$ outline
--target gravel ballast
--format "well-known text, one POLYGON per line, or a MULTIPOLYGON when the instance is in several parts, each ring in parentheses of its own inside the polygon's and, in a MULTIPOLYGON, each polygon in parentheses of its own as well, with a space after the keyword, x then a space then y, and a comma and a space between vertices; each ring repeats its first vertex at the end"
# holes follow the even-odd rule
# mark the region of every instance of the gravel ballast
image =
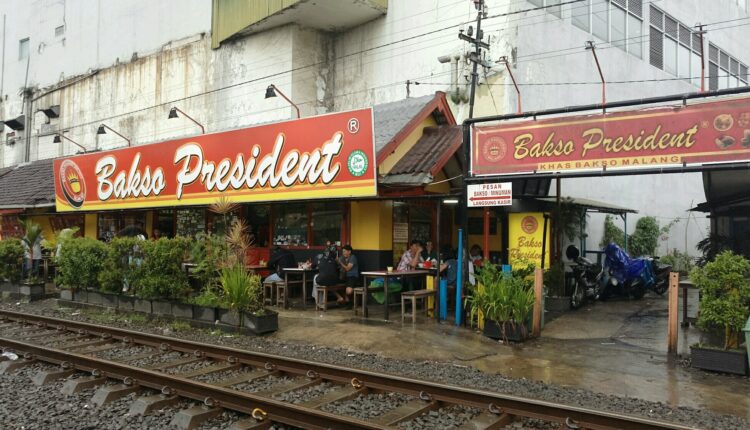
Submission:
POLYGON ((365 420, 375 418, 388 412, 414 399, 414 397, 399 393, 372 393, 359 395, 352 399, 326 404, 320 408, 325 411, 337 414, 350 416, 365 420))
POLYGON ((394 374, 412 378, 450 384, 564 404, 664 420, 699 428, 724 429, 750 429, 750 423, 742 417, 719 414, 687 407, 673 407, 664 403, 598 393, 586 390, 561 386, 522 378, 516 379, 494 374, 485 373, 461 363, 405 360, 382 357, 375 354, 353 352, 349 350, 283 342, 272 338, 237 336, 211 332, 207 330, 185 330, 175 331, 169 328, 166 322, 161 324, 155 321, 138 322, 124 318, 103 322, 99 317, 90 319, 84 311, 58 308, 54 299, 19 305, 0 302, 0 308, 14 311, 99 324, 227 346, 330 364, 361 369, 384 374, 394 374))
POLYGON ((479 409, 454 405, 429 412, 410 421, 404 422, 399 424, 399 428, 405 430, 431 430, 437 428, 447 430, 457 429, 462 425, 481 413, 479 409))

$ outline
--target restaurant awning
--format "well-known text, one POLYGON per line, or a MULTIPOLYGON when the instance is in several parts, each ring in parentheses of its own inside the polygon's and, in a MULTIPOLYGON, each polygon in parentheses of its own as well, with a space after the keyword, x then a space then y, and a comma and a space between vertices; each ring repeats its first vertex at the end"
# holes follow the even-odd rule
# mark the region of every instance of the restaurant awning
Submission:
MULTIPOLYGON (((637 213, 637 210, 627 208, 604 202, 578 197, 569 197, 565 196, 561 198, 566 203, 575 205, 585 209, 590 212, 595 212, 613 214, 637 213)), ((544 197, 535 199, 547 203, 556 204, 556 197, 544 197)))

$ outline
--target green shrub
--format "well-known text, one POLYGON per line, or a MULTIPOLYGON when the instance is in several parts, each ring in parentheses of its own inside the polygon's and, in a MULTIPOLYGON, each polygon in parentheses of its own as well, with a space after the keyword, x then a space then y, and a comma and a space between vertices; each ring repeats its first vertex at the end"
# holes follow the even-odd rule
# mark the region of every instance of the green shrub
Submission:
POLYGON ((106 259, 108 249, 106 244, 90 238, 76 238, 65 242, 58 260, 58 266, 57 283, 66 288, 77 288, 96 287, 106 259))
POLYGON ((228 254, 228 247, 223 237, 200 233, 192 243, 190 251, 190 260, 197 265, 193 273, 201 285, 208 286, 219 286, 219 272, 228 254))
POLYGON ((740 333, 750 313, 748 306, 750 302, 750 283, 747 278, 750 274, 750 261, 745 258, 730 251, 726 251, 719 254, 714 261, 708 263, 703 267, 695 267, 690 274, 690 278, 701 291, 700 309, 698 324, 702 329, 709 330, 717 327, 724 329, 724 349, 735 348, 739 346, 740 333))
POLYGON ((0 281, 5 280, 15 283, 20 281, 22 274, 22 269, 23 259, 25 254, 23 246, 19 239, 7 239, 0 241, 0 281))
POLYGON ((561 297, 565 296, 565 269, 562 261, 556 261, 544 274, 544 284, 548 292, 548 295, 552 297, 561 297))
POLYGON ((138 278, 137 283, 133 285, 135 293, 139 296, 145 298, 186 299, 190 291, 187 276, 182 269, 182 264, 185 260, 190 246, 189 240, 184 238, 162 238, 156 241, 142 241, 137 244, 143 251, 143 260, 138 271, 138 278))
POLYGON ((610 243, 614 243, 624 249, 625 237, 624 231, 614 224, 614 217, 610 215, 606 215, 604 222, 604 233, 602 239, 600 243, 600 247, 603 248, 610 244, 610 243))
POLYGON ((215 287, 206 286, 199 295, 192 297, 189 301, 189 303, 199 306, 206 307, 225 307, 222 295, 217 291, 215 287))
POLYGON ((141 274, 140 265, 143 259, 143 249, 144 241, 133 238, 122 237, 113 239, 108 245, 106 259, 104 263, 104 269, 100 274, 99 278, 101 290, 109 292, 118 293, 125 291, 129 291, 138 285, 141 274))
POLYGON ((692 269, 695 265, 695 260, 696 259, 685 253, 682 253, 675 249, 672 252, 664 256, 660 257, 659 261, 664 264, 668 264, 672 266, 672 271, 678 272, 682 275, 688 275, 692 269))

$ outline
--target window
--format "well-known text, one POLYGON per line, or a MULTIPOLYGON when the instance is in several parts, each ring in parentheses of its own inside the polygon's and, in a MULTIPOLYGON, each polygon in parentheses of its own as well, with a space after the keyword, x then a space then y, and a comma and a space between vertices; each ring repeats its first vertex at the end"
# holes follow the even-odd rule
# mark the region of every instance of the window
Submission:
POLYGON ((24 60, 28 58, 29 56, 29 45, 30 41, 29 38, 24 38, 19 41, 19 60, 24 60))
POLYGON ((65 27, 66 26, 62 25, 55 28, 55 37, 60 37, 64 35, 65 31, 65 27))
POLYGON ((748 66, 719 48, 713 44, 709 44, 708 69, 709 89, 713 90, 731 88, 748 85, 748 66))
POLYGON ((275 215, 275 219, 273 245, 296 246, 308 247, 308 213, 306 204, 286 204, 277 206, 275 215))
POLYGON ((158 230, 159 236, 170 238, 174 237, 175 229, 175 211, 171 209, 167 209, 163 210, 158 210, 154 212, 154 220, 153 227, 154 231, 152 237, 157 237, 156 230, 158 230))
POLYGON ((560 4, 562 0, 527 0, 533 5, 539 7, 545 7, 546 11, 558 17, 561 17, 561 8, 560 4))
MULTIPOLYGON (((680 78, 684 79, 697 87, 701 86, 701 56, 700 58, 702 39, 699 34, 686 25, 681 23, 654 6, 650 6, 649 35, 650 47, 649 58, 650 64, 680 78)), ((710 62, 708 66, 709 74, 709 89, 719 89, 734 84, 734 80, 730 81, 729 77, 732 64, 729 56, 724 53, 725 59, 719 49, 710 44, 708 55, 710 62), (728 72, 722 74, 721 68, 728 72)), ((740 69, 738 61, 737 68, 737 75, 740 69)))
POLYGON ((273 213, 274 227, 272 244, 276 245, 297 247, 318 246, 324 246, 326 241, 341 242, 344 220, 344 205, 339 202, 317 202, 313 203, 287 204, 276 206, 273 213))
POLYGON ((146 216, 145 212, 132 212, 122 213, 117 212, 113 213, 101 213, 98 217, 98 238, 102 240, 109 241, 116 237, 134 237, 138 235, 145 235, 146 216))
POLYGON ((582 2, 573 4, 570 9, 572 23, 577 27, 611 44, 640 58, 643 58, 643 18, 642 14, 643 0, 583 0, 582 2))
POLYGON ((205 209, 200 208, 198 209, 180 209, 176 210, 176 235, 186 237, 193 237, 199 233, 205 233, 206 222, 205 209))
POLYGON ((312 246, 325 246, 327 241, 334 243, 341 240, 342 235, 343 215, 343 205, 339 202, 324 202, 320 203, 312 203, 311 216, 312 246))
POLYGON ((248 227, 248 232, 253 234, 255 237, 256 245, 263 248, 268 247, 270 239, 270 205, 251 205, 247 207, 246 220, 248 227))

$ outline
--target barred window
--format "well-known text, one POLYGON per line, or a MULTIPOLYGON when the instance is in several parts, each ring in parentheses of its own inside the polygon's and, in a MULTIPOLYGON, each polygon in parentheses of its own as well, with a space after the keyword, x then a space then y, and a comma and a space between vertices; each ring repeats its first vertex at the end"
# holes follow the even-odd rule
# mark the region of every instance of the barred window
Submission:
POLYGON ((722 50, 715 45, 710 43, 709 46, 709 63, 708 65, 709 89, 714 90, 730 88, 747 85, 748 83, 747 66, 726 52, 722 50))

